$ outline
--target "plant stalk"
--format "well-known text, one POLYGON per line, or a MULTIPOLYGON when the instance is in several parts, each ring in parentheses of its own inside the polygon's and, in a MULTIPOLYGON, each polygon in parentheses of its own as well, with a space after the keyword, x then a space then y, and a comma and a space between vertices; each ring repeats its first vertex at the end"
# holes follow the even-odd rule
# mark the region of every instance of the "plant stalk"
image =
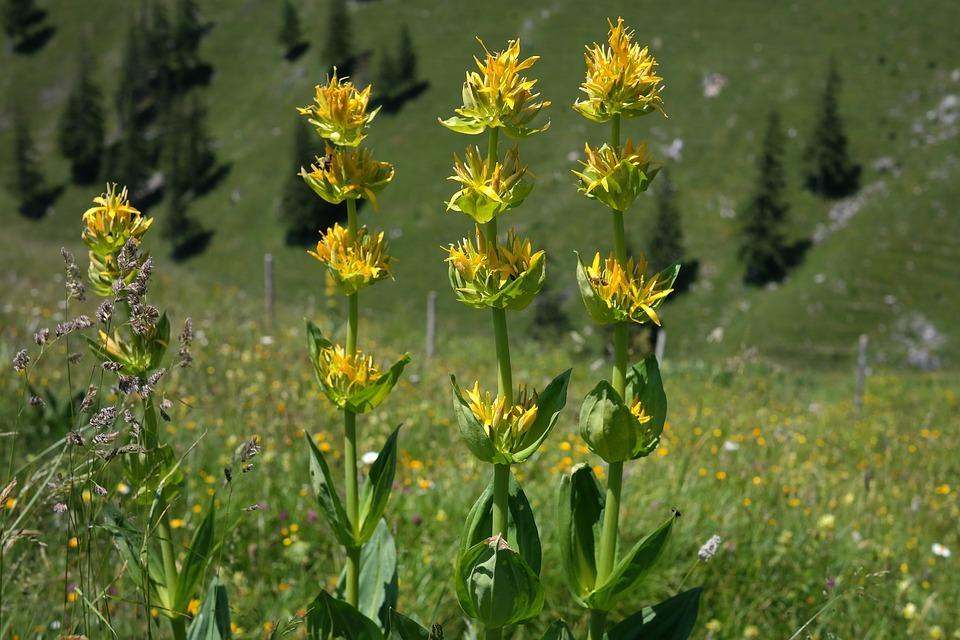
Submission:
MULTIPOLYGON (((344 410, 344 437, 345 487, 347 516, 355 539, 359 538, 360 531, 357 465, 356 414, 348 410, 344 410)), ((346 601, 356 608, 359 599, 360 545, 346 548, 347 561, 346 568, 346 601)), ((348 321, 346 343, 346 352, 351 355, 357 352, 358 319, 358 293, 348 296, 348 321)), ((348 219, 348 232, 351 242, 357 237, 357 215, 356 200, 350 199, 347 201, 348 219)))
POLYGON ((492 520, 492 536, 501 535, 506 541, 508 528, 508 506, 509 484, 510 476, 511 472, 509 464, 494 464, 494 498, 492 520))

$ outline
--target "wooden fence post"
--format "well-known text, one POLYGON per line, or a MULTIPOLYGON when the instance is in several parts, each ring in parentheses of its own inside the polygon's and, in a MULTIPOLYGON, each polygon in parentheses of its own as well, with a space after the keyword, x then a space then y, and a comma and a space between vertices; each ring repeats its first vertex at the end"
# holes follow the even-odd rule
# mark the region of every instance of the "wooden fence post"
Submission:
POLYGON ((264 256, 264 281, 265 327, 268 332, 272 330, 274 309, 274 290, 273 259, 272 254, 266 253, 264 256))
POLYGON ((855 408, 858 413, 862 410, 867 370, 867 356, 869 340, 867 334, 862 334, 859 338, 859 344, 857 364, 855 394, 854 402, 855 408))
POLYGON ((435 346, 436 316, 436 305, 437 293, 434 291, 430 291, 427 296, 426 336, 425 341, 425 357, 427 361, 433 358, 435 346))

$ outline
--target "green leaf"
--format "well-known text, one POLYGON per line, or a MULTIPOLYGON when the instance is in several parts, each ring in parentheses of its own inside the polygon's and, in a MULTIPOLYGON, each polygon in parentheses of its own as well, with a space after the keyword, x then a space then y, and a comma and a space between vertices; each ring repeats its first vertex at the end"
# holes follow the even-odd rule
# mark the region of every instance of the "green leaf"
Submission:
POLYGON ((540 613, 544 603, 543 588, 537 576, 518 553, 509 547, 502 537, 498 536, 473 546, 459 555, 456 571, 456 589, 459 603, 467 615, 482 622, 488 629, 497 629, 529 619, 540 613))
POLYGON ((534 422, 524 436, 520 444, 520 449, 512 455, 513 462, 522 462, 531 456, 539 447, 549 434, 556 423, 562 410, 565 406, 569 381, 572 369, 568 369, 553 379, 539 395, 537 416, 534 422))
POLYGON ((326 338, 316 324, 308 320, 307 323, 307 331, 308 345, 311 361, 315 363, 318 361, 320 352, 324 349, 329 348, 333 346, 332 342, 326 338))
POLYGON ((586 606, 586 598, 596 585, 598 544, 605 505, 604 493, 590 466, 585 464, 578 464, 570 475, 562 477, 559 495, 558 526, 560 537, 560 552, 567 586, 579 603, 586 606))
POLYGON ((142 590, 145 585, 143 567, 146 566, 153 599, 166 609, 172 609, 172 603, 165 585, 165 574, 159 553, 143 546, 144 540, 143 533, 131 525, 121 511, 111 505, 106 505, 104 509, 105 520, 104 527, 111 534, 112 540, 126 566, 125 572, 137 588, 142 590))
POLYGON ((229 604, 226 589, 219 577, 215 576, 211 581, 209 589, 199 612, 190 625, 188 633, 188 640, 228 640, 232 639, 229 604))
POLYGON ((308 608, 307 615, 307 639, 312 640, 330 640, 334 639, 355 640, 383 640, 383 635, 377 624, 348 603, 335 599, 322 590, 308 608))
POLYGON ((430 632, 418 623, 411 619, 399 613, 395 609, 390 609, 390 618, 389 633, 386 640, 430 640, 431 636, 430 632))
POLYGON ((170 325, 169 320, 165 312, 164 312, 158 321, 150 338, 147 347, 149 351, 148 370, 153 370, 159 368, 170 343, 170 325))
POLYGON ((627 373, 626 386, 626 397, 640 400, 645 413, 650 416, 651 420, 639 426, 643 432, 642 436, 634 446, 632 460, 648 455, 657 448, 667 415, 667 399, 664 391, 658 364, 655 355, 650 354, 642 361, 632 366, 627 373))
POLYGON ((493 463, 510 463, 507 459, 497 451, 483 424, 474 415, 462 394, 455 377, 451 374, 451 382, 453 390, 453 399, 454 411, 461 434, 469 450, 481 461, 493 463))
POLYGON ((455 132, 470 135, 477 135, 481 133, 485 130, 485 126, 477 123, 475 119, 471 118, 466 118, 456 115, 445 120, 438 118, 439 123, 445 127, 455 132))
POLYGON ((612 627, 607 634, 608 640, 687 640, 692 633, 696 621, 702 588, 698 587, 679 594, 652 606, 645 607, 612 627))
POLYGON ((642 579, 652 567, 664 549, 677 516, 673 514, 654 531, 638 542, 631 549, 616 565, 613 571, 604 583, 596 588, 586 599, 591 608, 608 611, 622 598, 638 586, 642 579))
POLYGON ((364 486, 360 507, 360 544, 364 544, 374 533, 378 526, 391 492, 395 474, 397 455, 397 441, 400 428, 399 425, 388 438, 384 446, 370 469, 367 481, 364 486))
POLYGON ((315 444, 310 434, 305 432, 305 438, 309 446, 310 454, 310 464, 309 469, 312 487, 319 506, 325 517, 333 530, 335 536, 340 544, 351 548, 357 546, 347 515, 334 486, 328 466, 322 454, 315 444))
POLYGON ((644 430, 638 419, 630 411, 617 391, 606 381, 602 379, 588 394, 582 403, 579 419, 580 436, 592 451, 608 462, 621 462, 631 459, 642 440, 644 430))
MULTIPOLYGON (((372 537, 362 547, 360 558, 360 571, 358 579, 358 609, 365 616, 377 622, 383 628, 388 628, 390 608, 397 606, 398 586, 396 551, 394 540, 385 521, 381 519, 372 537)), ((345 600, 346 569, 341 572, 337 586, 336 597, 345 600)))
POLYGON ((199 527, 195 530, 189 547, 184 558, 178 579, 173 608, 177 611, 186 611, 191 598, 201 582, 215 548, 215 517, 216 511, 214 499, 211 498, 206 514, 199 527))
POLYGON ((410 356, 405 354, 383 375, 374 383, 369 385, 349 397, 346 401, 344 408, 359 414, 368 412, 374 409, 384 401, 398 381, 406 364, 410 362, 410 356))
MULTIPOLYGON (((508 498, 508 509, 509 513, 507 539, 514 541, 521 556, 535 574, 540 575, 542 550, 537 526, 532 509, 519 483, 511 471, 508 498)), ((461 554, 473 546, 490 538, 492 532, 493 514, 493 479, 469 511, 461 536, 460 547, 461 554)))
POLYGON ((574 640, 574 637, 565 621, 557 619, 551 624, 540 640, 574 640))
POLYGON ((150 505, 159 492, 163 501, 168 504, 174 500, 179 493, 185 478, 179 462, 169 444, 164 444, 140 454, 131 454, 124 456, 124 467, 131 485, 137 489, 130 498, 142 505, 150 505))

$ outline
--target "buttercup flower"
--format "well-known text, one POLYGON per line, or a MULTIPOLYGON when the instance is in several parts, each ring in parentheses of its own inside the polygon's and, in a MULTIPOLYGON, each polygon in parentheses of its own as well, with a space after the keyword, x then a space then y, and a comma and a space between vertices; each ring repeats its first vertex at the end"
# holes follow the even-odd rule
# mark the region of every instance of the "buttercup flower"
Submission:
POLYGON ((388 246, 383 233, 371 235, 365 226, 358 229, 355 238, 351 239, 348 230, 336 223, 319 240, 314 251, 307 251, 310 255, 327 265, 342 293, 346 295, 350 295, 371 284, 390 276, 389 270, 391 259, 387 252, 388 246))
POLYGON ((648 279, 645 275, 646 261, 642 256, 636 263, 631 257, 624 268, 612 254, 603 262, 598 251, 591 266, 587 267, 578 259, 577 275, 580 292, 588 311, 596 322, 603 324, 615 322, 632 322, 641 324, 650 321, 661 325, 656 310, 673 290, 672 286, 679 271, 679 264, 669 267, 648 279))
POLYGON ((663 103, 660 95, 662 78, 655 73, 656 61, 649 53, 647 48, 633 42, 634 32, 625 28, 622 18, 618 18, 616 25, 609 21, 610 28, 607 46, 597 43, 588 47, 585 56, 587 69, 586 78, 580 87, 586 98, 575 102, 574 108, 588 119, 599 122, 605 122, 615 115, 633 117, 656 111, 663 113, 663 103))
POLYGON ((545 280, 545 253, 541 250, 533 252, 530 241, 516 236, 512 229, 508 233, 506 242, 502 244, 489 242, 478 226, 475 241, 464 239, 458 244, 447 248, 448 275, 460 301, 475 308, 492 307, 511 309, 523 309, 530 303, 542 287, 545 280))
POLYGON ((453 195, 448 203, 447 209, 465 213, 479 224, 488 222, 500 214, 521 204, 532 189, 532 183, 525 179, 528 170, 520 163, 519 150, 516 146, 505 154, 503 163, 495 162, 491 170, 487 159, 481 156, 479 149, 475 145, 467 148, 463 161, 454 153, 454 168, 455 174, 447 179, 460 183, 463 187, 453 195))
POLYGON ((589 198, 597 200, 615 211, 624 212, 631 206, 640 193, 644 192, 660 169, 659 165, 651 160, 647 154, 646 146, 642 143, 635 147, 629 139, 619 152, 606 144, 595 150, 586 143, 585 148, 586 162, 582 162, 583 172, 572 171, 580 180, 579 191, 589 198))
POLYGON ((549 122, 539 128, 530 126, 531 122, 549 102, 538 100, 540 94, 532 92, 537 80, 528 79, 520 74, 534 65, 540 57, 533 56, 520 60, 520 40, 511 40, 504 51, 492 55, 478 38, 485 54, 485 60, 474 59, 480 72, 467 72, 463 90, 463 106, 455 109, 456 115, 446 120, 439 120, 442 125, 456 132, 474 135, 479 134, 489 128, 501 128, 512 137, 524 137, 544 131, 549 127, 549 122))
POLYGON ((376 193, 380 191, 393 179, 394 171, 392 164, 375 160, 368 149, 358 149, 339 147, 328 144, 325 147, 325 155, 316 159, 309 172, 301 168, 300 174, 311 188, 326 201, 332 204, 339 204, 345 200, 364 198, 370 201, 373 206, 377 207, 376 193))
POLYGON ((368 113, 367 111, 371 89, 370 85, 360 91, 349 81, 337 77, 336 67, 332 76, 325 85, 316 85, 315 90, 314 104, 297 108, 299 114, 306 116, 321 137, 339 146, 356 147, 366 136, 365 130, 379 112, 379 107, 368 113))

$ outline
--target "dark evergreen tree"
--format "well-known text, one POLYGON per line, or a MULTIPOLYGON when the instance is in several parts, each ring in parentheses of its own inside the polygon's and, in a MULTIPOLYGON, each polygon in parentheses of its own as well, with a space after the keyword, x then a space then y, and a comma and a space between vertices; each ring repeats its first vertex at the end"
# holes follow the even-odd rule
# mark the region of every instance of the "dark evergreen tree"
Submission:
POLYGON ((382 101, 387 101, 398 89, 399 81, 397 65, 389 51, 385 49, 380 54, 378 63, 377 76, 374 86, 378 99, 382 101))
POLYGON ((282 25, 277 37, 279 42, 285 49, 285 57, 292 59, 303 49, 304 45, 300 21, 300 17, 295 6, 291 0, 285 0, 283 6, 282 25))
POLYGON ((170 84, 169 91, 174 95, 178 94, 186 88, 194 84, 198 79, 197 74, 202 65, 199 56, 199 45, 203 34, 203 30, 195 0, 178 0, 174 11, 173 33, 170 64, 170 84))
POLYGON ((337 67, 339 76, 349 75, 352 71, 354 59, 351 42, 351 28, 347 0, 332 0, 329 18, 327 22, 327 36, 322 54, 324 66, 328 68, 337 67))
POLYGON ((412 38, 407 25, 403 25, 401 30, 396 64, 399 81, 401 84, 411 85, 417 82, 417 57, 412 38))
POLYGON ((184 99, 182 122, 181 126, 185 129, 188 145, 184 160, 187 174, 190 178, 190 188, 196 191, 202 189, 212 173, 216 163, 216 158, 207 128, 206 110, 199 96, 195 92, 184 99))
POLYGON ((202 225, 189 215, 188 209, 191 199, 191 192, 196 184, 196 177, 193 173, 194 153, 193 133, 188 123, 194 107, 187 100, 176 103, 167 117, 169 122, 163 156, 164 190, 166 201, 166 210, 163 216, 163 235, 171 241, 171 255, 177 259, 189 257, 200 238, 206 234, 202 225))
POLYGON ((759 286, 782 279, 786 272, 788 251, 784 231, 788 207, 784 197, 785 177, 782 161, 784 146, 784 136, 782 132, 778 113, 771 110, 758 164, 758 176, 753 195, 744 210, 741 221, 740 257, 745 266, 744 282, 750 285, 759 286))
POLYGON ((176 42, 165 3, 157 0, 144 0, 141 12, 141 31, 144 71, 144 83, 147 89, 146 106, 153 114, 165 112, 177 91, 177 58, 174 46, 176 42))
POLYGON ((286 240, 288 244, 303 245, 317 242, 318 234, 342 219, 344 208, 329 204, 314 193, 299 174, 300 169, 309 165, 314 159, 319 149, 315 136, 308 124, 303 119, 298 119, 294 132, 292 164, 283 184, 280 208, 280 217, 287 229, 286 240))
POLYGON ((18 105, 13 109, 13 127, 14 131, 13 154, 10 174, 8 178, 8 186, 11 193, 19 202, 18 210, 22 215, 32 218, 42 217, 45 212, 48 192, 40 166, 37 152, 30 129, 30 123, 24 109, 18 105))
POLYGON ((70 160, 73 179, 77 184, 89 184, 99 179, 104 147, 105 126, 101 92, 93 78, 93 60, 88 48, 84 45, 78 58, 79 68, 75 83, 67 99, 64 113, 61 117, 59 131, 59 143, 62 153, 70 160))
POLYGON ((835 63, 832 59, 829 64, 825 86, 819 110, 812 133, 805 150, 805 184, 809 190, 823 197, 832 198, 844 197, 853 193, 859 188, 860 166, 853 162, 849 156, 848 143, 844 125, 838 109, 838 97, 840 78, 835 63))
POLYGON ((43 18, 43 12, 37 8, 35 0, 3 0, 2 13, 2 20, 4 30, 13 43, 15 51, 19 49, 32 35, 35 24, 43 18))
POLYGON ((677 263, 682 263, 684 258, 683 235, 680 213, 675 202, 676 189, 666 168, 659 172, 656 189, 657 207, 647 253, 650 268, 655 272, 677 263))

